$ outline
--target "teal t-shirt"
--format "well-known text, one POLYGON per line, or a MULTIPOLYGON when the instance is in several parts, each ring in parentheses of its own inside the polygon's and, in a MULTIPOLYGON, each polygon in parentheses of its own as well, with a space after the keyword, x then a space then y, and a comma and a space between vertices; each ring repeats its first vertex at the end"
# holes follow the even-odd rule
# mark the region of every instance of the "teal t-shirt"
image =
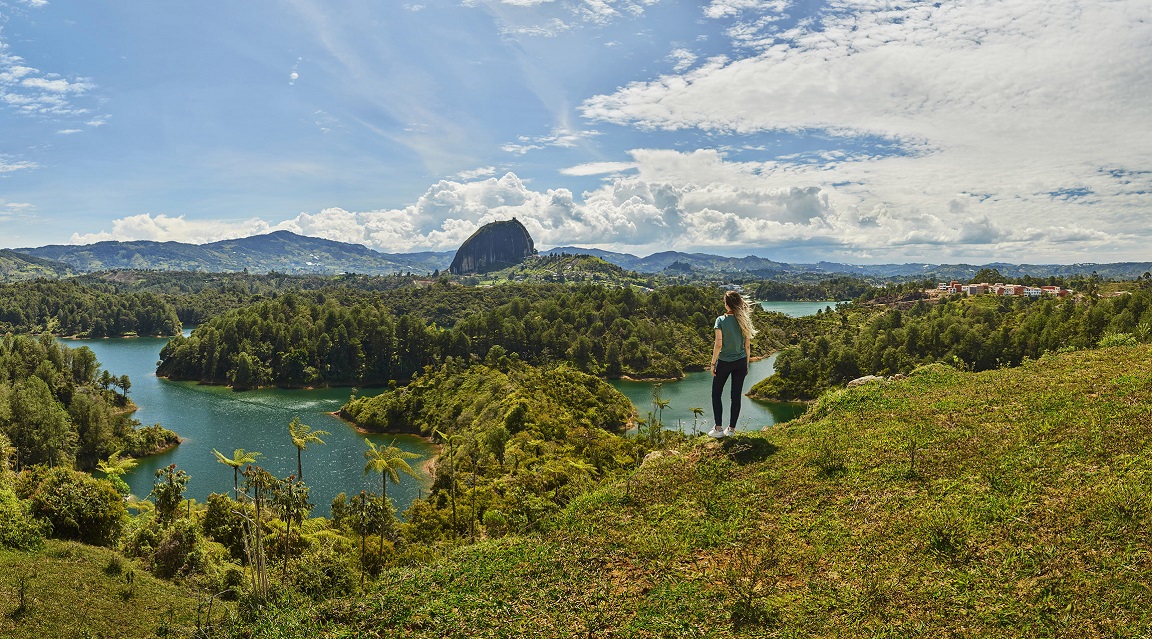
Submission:
POLYGON ((722 347, 717 359, 727 362, 737 361, 748 356, 744 348, 744 338, 736 315, 724 315, 718 316, 713 327, 722 331, 722 347))

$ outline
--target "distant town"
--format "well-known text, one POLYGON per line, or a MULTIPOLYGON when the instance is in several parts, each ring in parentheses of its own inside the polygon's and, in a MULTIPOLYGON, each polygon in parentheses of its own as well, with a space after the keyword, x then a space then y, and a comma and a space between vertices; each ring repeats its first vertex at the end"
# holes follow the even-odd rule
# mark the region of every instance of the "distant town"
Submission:
POLYGON ((983 283, 963 284, 954 280, 948 283, 940 282, 935 291, 947 294, 965 294, 971 296, 986 294, 992 294, 1002 296, 1040 297, 1046 295, 1058 297, 1066 297, 1074 291, 1057 286, 1043 286, 1037 287, 1013 284, 994 283, 996 284, 983 283))

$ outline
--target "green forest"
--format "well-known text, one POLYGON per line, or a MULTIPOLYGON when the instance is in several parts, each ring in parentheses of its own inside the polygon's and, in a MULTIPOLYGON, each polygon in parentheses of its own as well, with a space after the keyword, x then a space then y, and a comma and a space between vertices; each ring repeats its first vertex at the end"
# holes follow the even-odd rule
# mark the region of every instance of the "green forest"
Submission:
POLYGON ((798 344, 783 350, 776 360, 776 372, 749 391, 752 397, 788 399, 810 399, 861 376, 905 374, 922 365, 940 361, 966 370, 979 371, 1018 365, 1023 361, 1055 350, 1152 342, 1152 287, 1144 280, 1135 283, 1127 293, 1107 298, 1016 298, 985 295, 968 298, 954 296, 933 304, 922 299, 902 307, 875 308, 871 314, 858 314, 850 321, 848 308, 837 311, 839 322, 832 322, 827 333, 801 340, 798 344))
POLYGON ((177 335, 180 331, 180 322, 172 306, 152 292, 120 293, 107 286, 86 285, 74 280, 37 280, 10 284, 0 284, 0 332, 25 333, 47 333, 55 335, 97 338, 132 335, 163 336, 177 335))
MULTIPOLYGON (((720 290, 702 287, 674 286, 649 292, 599 286, 527 285, 472 289, 439 283, 433 287, 400 289, 368 296, 346 290, 288 293, 225 313, 199 326, 189 338, 176 337, 163 349, 157 373, 172 379, 231 385, 238 390, 266 386, 379 385, 410 379, 425 367, 452 358, 484 357, 496 345, 535 365, 567 361, 579 371, 608 377, 679 378, 685 370, 702 370, 710 353, 712 321, 719 311, 720 290)), ((754 343, 754 355, 766 355, 787 342, 787 328, 803 322, 757 311, 754 319, 765 335, 754 343)))
POLYGON ((15 470, 33 466, 94 468, 98 461, 115 454, 131 457, 147 455, 177 443, 176 435, 158 425, 143 428, 131 416, 133 406, 129 398, 131 383, 127 376, 115 376, 102 369, 92 351, 86 347, 72 349, 58 343, 50 336, 35 337, 0 335, 0 435, 15 470))

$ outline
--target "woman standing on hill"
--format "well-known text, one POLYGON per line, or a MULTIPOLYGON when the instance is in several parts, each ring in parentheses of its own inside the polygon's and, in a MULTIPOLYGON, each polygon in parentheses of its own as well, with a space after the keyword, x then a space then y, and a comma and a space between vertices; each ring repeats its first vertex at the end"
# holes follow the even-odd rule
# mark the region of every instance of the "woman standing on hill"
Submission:
POLYGON ((751 309, 740 293, 729 290, 725 295, 726 314, 715 319, 715 340, 711 363, 711 370, 714 377, 712 388, 712 402, 716 426, 707 435, 716 438, 734 435, 739 416, 743 384, 748 372, 751 339, 757 332, 752 323, 751 309), (732 377, 729 427, 724 429, 722 423, 722 397, 723 388, 730 375, 732 377))

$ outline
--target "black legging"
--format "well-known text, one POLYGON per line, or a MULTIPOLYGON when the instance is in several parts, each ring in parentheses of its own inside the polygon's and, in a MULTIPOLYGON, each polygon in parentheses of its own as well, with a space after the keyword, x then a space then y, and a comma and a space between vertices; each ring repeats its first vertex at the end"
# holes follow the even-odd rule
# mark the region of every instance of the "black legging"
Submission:
POLYGON ((748 361, 746 357, 735 361, 729 362, 718 360, 712 387, 712 403, 716 426, 722 426, 722 397, 723 388, 729 376, 732 376, 731 393, 731 416, 730 425, 734 429, 738 421, 741 405, 742 390, 743 384, 748 372, 748 361))

